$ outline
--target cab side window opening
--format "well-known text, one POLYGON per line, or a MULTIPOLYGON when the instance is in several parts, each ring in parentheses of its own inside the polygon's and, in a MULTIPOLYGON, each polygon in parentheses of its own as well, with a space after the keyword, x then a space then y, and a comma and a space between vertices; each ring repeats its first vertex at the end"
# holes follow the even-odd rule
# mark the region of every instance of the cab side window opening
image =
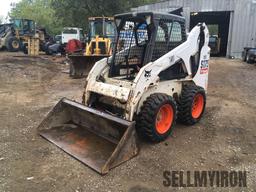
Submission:
POLYGON ((147 28, 147 24, 134 21, 130 21, 128 20, 123 23, 123 24, 120 30, 119 35, 115 43, 116 47, 116 51, 119 53, 115 55, 114 62, 116 70, 116 72, 115 70, 116 75, 125 75, 127 79, 128 78, 133 78, 132 75, 139 71, 139 68, 143 65, 144 53, 146 46, 147 43, 149 39, 149 36, 147 28))
POLYGON ((115 27, 113 23, 114 22, 106 22, 106 35, 109 36, 114 36, 115 34, 115 27))
POLYGON ((168 44, 169 46, 169 39, 170 33, 172 29, 172 24, 173 24, 171 20, 160 20, 159 23, 159 27, 158 25, 157 31, 155 43, 155 46, 153 50, 152 59, 150 60, 154 61, 165 54, 169 51, 168 44))
POLYGON ((22 27, 22 25, 21 20, 15 20, 14 22, 16 29, 20 30, 22 27))
POLYGON ((167 53, 185 41, 185 37, 183 34, 183 27, 179 22, 170 20, 161 20, 160 19, 159 24, 157 31, 155 45, 152 56, 152 59, 150 60, 154 61, 167 53))
POLYGON ((180 23, 176 22, 174 22, 173 25, 171 34, 170 39, 171 42, 182 42, 182 32, 180 23))

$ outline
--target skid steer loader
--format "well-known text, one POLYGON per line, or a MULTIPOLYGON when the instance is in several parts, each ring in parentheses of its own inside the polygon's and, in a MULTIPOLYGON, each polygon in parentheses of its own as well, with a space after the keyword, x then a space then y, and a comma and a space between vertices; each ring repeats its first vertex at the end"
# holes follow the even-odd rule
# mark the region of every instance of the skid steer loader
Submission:
POLYGON ((118 33, 115 42, 115 46, 112 57, 102 59, 95 64, 87 77, 82 103, 78 103, 64 98, 56 105, 39 127, 40 135, 52 142, 71 155, 100 173, 105 174, 111 169, 133 157, 138 153, 137 135, 145 138, 153 142, 159 142, 165 140, 173 131, 173 126, 177 120, 189 125, 197 123, 201 118, 205 109, 208 78, 208 63, 210 52, 208 45, 209 33, 205 23, 200 23, 194 27, 187 37, 185 30, 185 18, 176 15, 150 12, 140 12, 115 15, 115 21, 118 33), (122 40, 122 47, 119 45, 122 40))

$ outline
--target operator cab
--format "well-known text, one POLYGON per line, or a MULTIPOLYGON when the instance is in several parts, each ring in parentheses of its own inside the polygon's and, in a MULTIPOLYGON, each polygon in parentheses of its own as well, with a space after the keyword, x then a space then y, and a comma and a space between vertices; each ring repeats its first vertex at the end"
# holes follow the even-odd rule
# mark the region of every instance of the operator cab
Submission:
POLYGON ((33 20, 25 19, 13 19, 12 22, 14 24, 14 28, 17 32, 18 30, 19 35, 29 35, 33 36, 34 35, 36 31, 35 30, 35 22, 33 20))
POLYGON ((140 12, 136 13, 129 13, 117 15, 114 18, 117 30, 117 36, 114 43, 114 48, 112 57, 108 60, 110 67, 109 76, 121 79, 133 80, 136 76, 140 69, 142 67, 147 64, 156 60, 170 51, 179 45, 186 41, 185 24, 185 19, 179 16, 171 14, 167 14, 152 12, 140 12))
POLYGON ((89 41, 96 38, 96 36, 109 38, 113 41, 116 34, 114 22, 113 17, 90 17, 89 20, 89 41))

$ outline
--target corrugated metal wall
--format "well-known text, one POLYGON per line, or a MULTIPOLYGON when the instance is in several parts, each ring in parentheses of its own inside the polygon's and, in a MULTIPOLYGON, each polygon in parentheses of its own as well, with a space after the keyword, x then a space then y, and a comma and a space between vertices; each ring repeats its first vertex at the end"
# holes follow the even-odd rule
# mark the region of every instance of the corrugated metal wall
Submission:
POLYGON ((192 12, 200 12, 223 11, 231 11, 228 46, 227 51, 228 56, 241 57, 243 47, 256 47, 256 0, 170 0, 162 2, 148 5, 146 5, 131 9, 134 11, 147 11, 147 10, 163 12, 167 12, 175 8, 183 7, 184 15, 186 19, 186 24, 188 30, 189 26, 190 14, 192 12))

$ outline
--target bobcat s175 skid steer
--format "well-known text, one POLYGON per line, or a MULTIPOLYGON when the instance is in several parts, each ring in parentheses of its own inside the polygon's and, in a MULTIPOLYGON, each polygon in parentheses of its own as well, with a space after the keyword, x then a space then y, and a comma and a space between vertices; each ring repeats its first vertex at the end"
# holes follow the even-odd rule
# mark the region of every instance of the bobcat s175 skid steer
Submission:
POLYGON ((134 157, 138 152, 137 135, 145 138, 153 142, 159 142, 165 140, 172 132, 176 120, 192 126, 201 119, 205 108, 208 79, 208 65, 210 50, 208 46, 209 33, 205 23, 198 23, 187 36, 185 30, 185 18, 176 15, 150 12, 141 12, 115 15, 115 20, 117 35, 112 56, 98 61, 91 70, 87 78, 82 103, 78 103, 64 98, 56 105, 39 127, 39 134, 65 151, 101 174, 105 174, 112 168, 134 157))

